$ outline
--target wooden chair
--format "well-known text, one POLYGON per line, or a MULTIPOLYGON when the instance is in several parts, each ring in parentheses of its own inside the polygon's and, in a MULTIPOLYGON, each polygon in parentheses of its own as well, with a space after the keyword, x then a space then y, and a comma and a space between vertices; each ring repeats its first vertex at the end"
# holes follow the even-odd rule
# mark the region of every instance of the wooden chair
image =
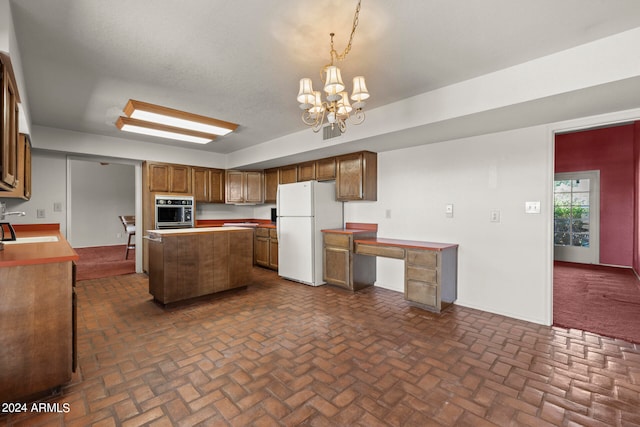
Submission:
POLYGON ((132 236, 135 236, 135 216, 119 216, 120 219, 124 227, 125 231, 128 235, 128 239, 126 249, 125 255, 125 259, 128 259, 128 254, 130 249, 135 249, 135 240, 134 243, 131 242, 132 236))

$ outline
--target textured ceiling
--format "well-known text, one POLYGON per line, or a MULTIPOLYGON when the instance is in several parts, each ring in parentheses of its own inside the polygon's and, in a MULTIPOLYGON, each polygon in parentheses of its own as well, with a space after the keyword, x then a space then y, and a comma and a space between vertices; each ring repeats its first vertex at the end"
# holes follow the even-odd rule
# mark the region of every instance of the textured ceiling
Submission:
MULTIPOLYGON (((299 78, 309 76, 319 88, 319 69, 329 61, 329 32, 336 32, 336 50, 343 50, 350 32, 356 1, 320 0, 314 2, 249 0, 237 1, 213 0, 10 0, 22 62, 32 124, 164 144, 176 142, 118 132, 113 123, 130 97, 241 124, 236 132, 204 146, 188 147, 226 154, 305 129, 296 100, 299 78)), ((487 0, 479 1, 411 0, 364 0, 351 54, 340 65, 348 89, 351 77, 364 74, 371 94, 367 110, 640 26, 640 2, 636 0, 487 0)))

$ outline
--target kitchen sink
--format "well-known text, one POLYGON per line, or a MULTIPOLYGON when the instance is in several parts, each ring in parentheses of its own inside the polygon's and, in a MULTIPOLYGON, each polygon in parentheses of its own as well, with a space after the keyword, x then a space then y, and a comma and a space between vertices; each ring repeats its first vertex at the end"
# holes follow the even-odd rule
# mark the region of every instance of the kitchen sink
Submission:
POLYGON ((52 235, 47 236, 37 236, 23 237, 19 237, 14 241, 3 241, 4 245, 18 244, 35 243, 54 242, 58 242, 59 240, 58 236, 52 235))

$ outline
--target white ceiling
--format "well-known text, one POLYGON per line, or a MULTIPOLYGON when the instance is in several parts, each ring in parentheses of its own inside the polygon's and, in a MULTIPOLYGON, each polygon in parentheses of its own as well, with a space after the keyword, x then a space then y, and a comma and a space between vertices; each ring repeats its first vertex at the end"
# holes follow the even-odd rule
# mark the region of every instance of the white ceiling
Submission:
MULTIPOLYGON (((188 147, 226 154, 305 129, 296 100, 299 78, 309 76, 319 88, 319 69, 329 61, 329 32, 335 32, 336 49, 342 51, 348 38, 357 0, 332 0, 242 0, 10 0, 27 90, 26 97, 33 124, 109 136, 176 145, 172 141, 119 132, 113 124, 128 99, 136 99, 239 123, 237 132, 206 145, 188 147)), ((640 0, 363 0, 359 23, 350 55, 340 65, 345 83, 356 75, 365 75, 371 96, 367 110, 501 69, 640 26, 640 0)))

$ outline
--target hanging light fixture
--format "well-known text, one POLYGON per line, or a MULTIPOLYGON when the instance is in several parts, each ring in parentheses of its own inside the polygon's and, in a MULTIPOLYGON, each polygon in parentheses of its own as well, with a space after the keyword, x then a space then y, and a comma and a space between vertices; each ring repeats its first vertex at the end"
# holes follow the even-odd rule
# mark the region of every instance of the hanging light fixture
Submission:
POLYGON ((364 76, 353 77, 353 90, 350 99, 355 102, 351 106, 341 75, 341 71, 333 62, 344 60, 351 49, 353 39, 358 23, 361 1, 359 0, 355 12, 351 34, 347 46, 342 54, 338 54, 334 47, 334 33, 330 33, 330 51, 331 61, 321 69, 321 78, 324 84, 324 91, 326 95, 326 101, 322 100, 321 92, 313 90, 311 78, 301 78, 297 99, 300 104, 300 108, 304 110, 302 114, 302 122, 311 127, 314 132, 318 132, 323 125, 326 118, 332 129, 337 126, 341 133, 346 132, 346 119, 355 124, 361 124, 365 118, 363 108, 366 100, 370 96, 366 87, 364 76))

